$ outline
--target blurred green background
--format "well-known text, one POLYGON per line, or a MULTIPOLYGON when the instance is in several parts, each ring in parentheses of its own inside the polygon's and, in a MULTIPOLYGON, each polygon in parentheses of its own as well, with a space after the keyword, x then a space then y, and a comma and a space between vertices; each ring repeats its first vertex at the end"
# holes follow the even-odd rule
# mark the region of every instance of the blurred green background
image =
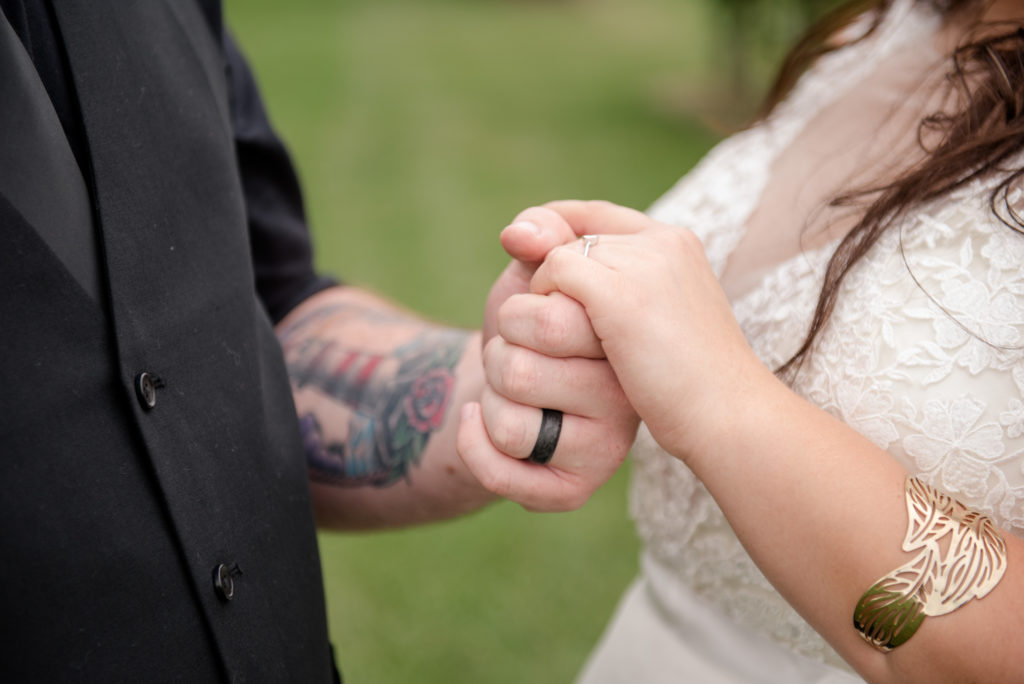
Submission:
MULTIPOLYGON (((477 328, 488 287, 507 261, 497 241, 498 232, 523 207, 557 198, 603 198, 643 209, 676 181, 725 131, 747 119, 786 45, 822 3, 809 0, 327 0, 229 0, 227 17, 256 72, 273 119, 292 150, 304 183, 320 268, 352 282, 366 285, 436 320, 477 328)), ((638 546, 628 518, 625 468, 578 513, 536 516, 505 502, 460 520, 414 529, 363 535, 320 535, 332 638, 348 684, 426 682, 516 683, 571 682, 636 570, 638 546)))

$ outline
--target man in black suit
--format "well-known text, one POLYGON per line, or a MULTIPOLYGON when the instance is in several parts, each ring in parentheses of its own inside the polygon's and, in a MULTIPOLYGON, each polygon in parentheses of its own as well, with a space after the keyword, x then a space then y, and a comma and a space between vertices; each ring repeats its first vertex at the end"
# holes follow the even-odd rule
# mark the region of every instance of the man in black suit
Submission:
POLYGON ((221 25, 220 6, 214 0, 0 0, 0 261, 0 318, 4 325, 0 372, 0 476, 4 485, 0 555, 0 681, 330 681, 334 674, 327 638, 313 511, 321 524, 366 527, 422 522, 468 511, 501 494, 532 508, 557 509, 578 506, 621 462, 637 424, 601 359, 552 358, 494 337, 496 308, 510 295, 524 291, 533 262, 572 235, 551 228, 542 209, 527 215, 505 237, 515 260, 492 289, 483 336, 434 326, 362 290, 336 283, 313 272, 299 189, 286 152, 270 128, 249 69, 221 25), (456 454, 456 439, 487 485, 483 488, 456 454))

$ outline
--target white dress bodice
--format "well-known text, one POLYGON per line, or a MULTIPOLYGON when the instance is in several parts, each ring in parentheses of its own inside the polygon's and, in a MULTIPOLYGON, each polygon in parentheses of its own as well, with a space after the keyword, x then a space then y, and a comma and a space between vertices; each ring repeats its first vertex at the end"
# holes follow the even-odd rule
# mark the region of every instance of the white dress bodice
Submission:
MULTIPOLYGON (((889 230, 844 279, 833 315, 791 385, 795 392, 858 430, 924 481, 987 514, 1010 533, 1024 536, 1024 235, 1013 231, 992 212, 992 181, 977 183, 939 201, 914 210, 898 228, 889 230)), ((643 427, 634 448, 630 507, 644 545, 643 598, 667 639, 686 616, 675 597, 682 590, 729 621, 763 636, 787 653, 842 670, 848 668, 826 642, 774 590, 745 552, 711 495, 683 464, 662 451, 643 427)), ((902 49, 937 33, 939 18, 908 0, 896 2, 882 25, 869 38, 822 58, 769 119, 724 141, 649 210, 651 215, 664 222, 689 228, 701 238, 713 268, 721 277, 754 228, 752 220, 779 157, 807 130, 813 118, 902 49)), ((734 312, 755 353, 768 367, 777 368, 795 352, 805 336, 836 240, 828 239, 761 266, 755 283, 732 298, 734 312)), ((1018 207, 1023 203, 1017 190, 1006 198, 1018 207)))

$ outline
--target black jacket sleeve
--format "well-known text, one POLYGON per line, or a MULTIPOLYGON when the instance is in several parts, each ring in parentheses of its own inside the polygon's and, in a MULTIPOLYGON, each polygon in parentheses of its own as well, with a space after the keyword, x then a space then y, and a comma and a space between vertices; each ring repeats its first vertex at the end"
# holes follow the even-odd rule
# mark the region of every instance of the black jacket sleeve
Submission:
POLYGON ((231 116, 246 205, 257 293, 274 323, 278 322, 292 309, 311 295, 336 283, 333 279, 317 274, 313 265, 311 239, 305 216, 301 191, 297 175, 285 146, 272 128, 253 75, 238 47, 228 31, 224 31, 224 46, 231 99, 231 116))

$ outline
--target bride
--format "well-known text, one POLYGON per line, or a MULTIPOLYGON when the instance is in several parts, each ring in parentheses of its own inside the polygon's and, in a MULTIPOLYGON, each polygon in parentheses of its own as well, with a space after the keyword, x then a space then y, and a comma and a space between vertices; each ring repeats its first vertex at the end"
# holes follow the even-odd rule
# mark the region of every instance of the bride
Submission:
MULTIPOLYGON (((532 294, 513 298, 502 310, 501 333, 507 343, 561 356, 606 356, 644 425, 635 446, 631 509, 645 546, 639 574, 581 675, 581 683, 666 682, 1024 681, 1024 232, 1021 184, 1024 162, 1024 2, 885 0, 841 7, 829 29, 796 53, 817 57, 762 121, 722 143, 645 214, 603 203, 560 202, 527 211, 530 222, 592 236, 554 250, 532 278, 532 294), (545 305, 571 320, 590 320, 586 336, 542 340, 536 331, 545 305)), ((468 449, 462 456, 478 475, 496 466, 468 449)))

